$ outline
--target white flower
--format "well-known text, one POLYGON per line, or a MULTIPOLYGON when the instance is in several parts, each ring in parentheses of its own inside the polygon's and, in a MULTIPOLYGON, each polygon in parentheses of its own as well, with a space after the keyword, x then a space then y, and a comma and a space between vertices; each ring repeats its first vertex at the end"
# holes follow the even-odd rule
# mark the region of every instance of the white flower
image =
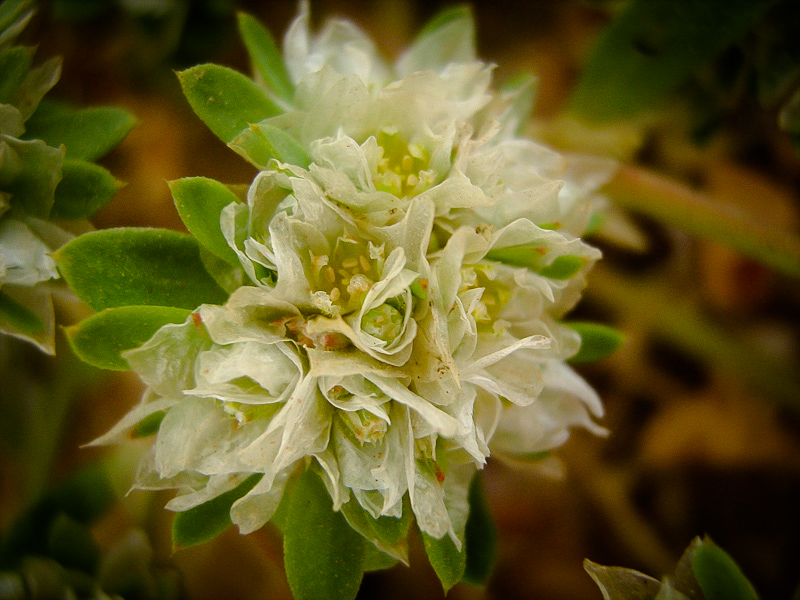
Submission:
POLYGON ((309 31, 306 4, 285 38, 285 61, 295 86, 295 98, 285 113, 246 130, 232 146, 249 158, 247 137, 259 128, 276 127, 294 137, 311 160, 297 165, 270 159, 250 186, 246 203, 233 202, 221 212, 220 230, 239 260, 242 278, 224 306, 201 305, 185 323, 163 327, 150 341, 124 356, 149 386, 141 405, 98 442, 115 440, 149 414, 166 411, 149 459, 142 465, 137 486, 182 490, 168 507, 183 511, 231 490, 253 472, 263 477, 231 510, 231 517, 244 533, 258 529, 272 517, 288 480, 299 466, 311 462, 322 475, 337 510, 353 501, 373 516, 401 516, 406 494, 421 531, 437 538, 447 535, 461 548, 470 479, 494 450, 515 458, 558 447, 574 425, 601 432, 591 417, 603 414, 596 394, 564 363, 581 345, 576 333, 558 321, 578 301, 588 271, 600 253, 579 239, 594 201, 592 192, 611 174, 609 162, 561 156, 516 134, 528 90, 500 94, 490 90, 492 67, 474 59, 472 21, 456 20, 424 36, 392 66, 380 59, 370 39, 349 23, 333 20, 316 36, 309 31))

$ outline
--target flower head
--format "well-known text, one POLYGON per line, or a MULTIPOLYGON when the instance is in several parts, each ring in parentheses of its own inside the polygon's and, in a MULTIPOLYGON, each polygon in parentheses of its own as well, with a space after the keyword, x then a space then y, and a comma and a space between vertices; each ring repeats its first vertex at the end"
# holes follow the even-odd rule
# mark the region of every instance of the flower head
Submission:
MULTIPOLYGON (((142 403, 99 442, 117 439, 149 415, 164 414, 151 453, 140 469, 137 487, 181 489, 169 507, 182 512, 234 489, 253 473, 262 478, 230 507, 231 520, 245 533, 259 528, 274 515, 287 484, 300 466, 310 464, 321 474, 335 509, 344 511, 353 527, 375 541, 354 510, 374 518, 407 516, 409 506, 422 533, 439 540, 448 534, 458 549, 463 541, 469 480, 493 452, 516 457, 557 448, 575 425, 601 431, 591 418, 603 414, 597 395, 563 362, 579 350, 579 335, 559 321, 579 298, 587 273, 600 253, 579 239, 592 207, 592 192, 612 171, 606 162, 565 158, 517 134, 530 88, 498 93, 491 88, 492 67, 474 59, 472 21, 466 14, 424 34, 393 65, 382 60, 369 39, 349 22, 331 21, 316 35, 309 30, 306 4, 283 42, 291 95, 264 91, 282 110, 234 135, 229 145, 260 169, 244 201, 233 201, 221 210, 218 228, 232 262, 214 272, 231 294, 224 305, 201 304, 184 323, 164 326, 149 341, 123 355, 149 386, 142 403)), ((380 549, 402 559, 404 552, 376 541, 380 549)))

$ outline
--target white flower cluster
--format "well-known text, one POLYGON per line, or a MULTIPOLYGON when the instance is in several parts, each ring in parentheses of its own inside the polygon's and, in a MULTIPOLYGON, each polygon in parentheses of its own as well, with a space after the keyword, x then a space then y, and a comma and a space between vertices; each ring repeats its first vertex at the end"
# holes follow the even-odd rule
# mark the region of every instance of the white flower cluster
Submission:
POLYGON ((597 394, 564 362, 580 347, 579 335, 558 321, 578 300, 587 272, 600 253, 579 239, 589 217, 593 190, 609 176, 613 167, 604 161, 563 157, 515 133, 524 122, 527 88, 503 93, 491 90, 492 67, 475 59, 471 20, 457 19, 425 34, 391 67, 380 58, 371 41, 349 22, 331 21, 314 36, 305 7, 284 38, 285 61, 297 93, 284 113, 250 129, 276 127, 296 139, 311 161, 302 165, 269 160, 250 186, 246 203, 232 203, 222 213, 220 229, 240 261, 245 280, 223 306, 201 305, 184 324, 164 326, 146 344, 124 356, 149 387, 143 402, 99 442, 113 441, 149 415, 166 411, 151 452, 139 470, 138 488, 180 488, 168 508, 185 511, 234 488, 255 472, 264 476, 230 511, 243 534, 260 528, 274 515, 288 479, 300 464, 313 463, 322 475, 336 508, 353 501, 374 517, 401 515, 406 494, 420 530, 438 539, 449 534, 459 548, 466 519, 468 482, 492 453, 522 457, 562 445, 573 425, 601 431, 591 418, 603 414, 597 394))

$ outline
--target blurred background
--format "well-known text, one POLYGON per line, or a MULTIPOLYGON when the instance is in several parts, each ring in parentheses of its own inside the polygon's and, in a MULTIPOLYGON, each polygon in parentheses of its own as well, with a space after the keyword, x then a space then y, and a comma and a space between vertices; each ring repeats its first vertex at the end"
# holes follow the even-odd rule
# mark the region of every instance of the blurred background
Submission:
MULTIPOLYGON (((613 157, 620 161, 620 173, 606 188, 604 218, 588 239, 605 253, 573 318, 597 320, 620 329, 626 340, 613 356, 578 369, 598 390, 606 405, 604 440, 577 431, 560 451, 561 477, 490 462, 483 476, 500 537, 496 570, 486 590, 457 584, 449 599, 601 599, 600 592, 582 568, 582 559, 634 568, 659 578, 670 572, 693 536, 707 534, 734 557, 764 598, 800 598, 800 143, 800 5, 790 0, 751 3, 764 6, 720 35, 719 47, 702 49, 679 64, 659 60, 670 52, 663 30, 646 21, 634 34, 634 51, 657 62, 644 73, 595 49, 630 3, 622 1, 536 0, 473 1, 479 57, 497 64, 496 78, 501 84, 522 71, 538 76, 538 92, 527 134, 560 150, 613 157), (632 91, 659 89, 642 102, 632 91)), ((136 565, 137 580, 118 585, 128 598, 290 598, 282 567, 281 539, 270 527, 244 538, 232 529, 209 544, 172 553, 165 494, 126 493, 136 461, 136 448, 115 450, 80 447, 106 431, 138 400, 142 387, 132 375, 97 371, 74 358, 62 337, 55 359, 9 339, 0 345, 0 532, 34 527, 45 497, 99 503, 88 529, 111 574, 114 562, 136 565), (102 482, 87 497, 75 480, 102 482)), ((279 40, 296 13, 296 1, 171 0, 54 0, 42 3, 21 41, 38 47, 37 60, 63 56, 63 76, 50 95, 78 106, 115 105, 134 113, 140 123, 102 164, 127 185, 93 220, 94 227, 152 226, 182 229, 165 182, 187 176, 206 176, 228 183, 249 183, 256 172, 205 128, 184 99, 173 71, 209 61, 249 72, 245 50, 236 33, 236 12, 241 9, 261 19, 279 40)), ((387 58, 395 57, 429 17, 449 3, 405 0, 311 1, 315 24, 332 15, 347 16, 371 34, 387 58)), ((411 566, 366 575, 359 598, 441 598, 442 590, 419 545, 412 549, 411 566)), ((69 325, 89 313, 67 298, 59 304, 59 322, 69 325)))

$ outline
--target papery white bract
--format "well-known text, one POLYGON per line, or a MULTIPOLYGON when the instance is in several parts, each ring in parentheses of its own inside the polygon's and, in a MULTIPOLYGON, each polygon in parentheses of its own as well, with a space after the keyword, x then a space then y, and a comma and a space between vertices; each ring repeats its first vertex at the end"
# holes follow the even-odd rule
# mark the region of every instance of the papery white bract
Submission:
POLYGON ((261 169, 243 202, 234 202, 221 211, 220 231, 240 263, 217 276, 232 292, 225 306, 202 305, 183 324, 164 326, 148 343, 123 355, 150 387, 141 405, 98 442, 113 441, 150 414, 166 411, 150 455, 141 467, 136 486, 182 490, 168 507, 185 511, 234 488, 253 472, 264 476, 232 506, 231 517, 243 533, 253 531, 272 518, 288 480, 300 465, 311 463, 323 477, 336 509, 357 506, 374 518, 401 516, 406 495, 421 531, 437 539, 449 535, 460 549, 466 521, 468 482, 493 451, 516 458, 558 447, 574 425, 602 432, 592 419, 603 414, 598 397, 564 362, 581 346, 579 336, 559 320, 578 301, 587 273, 600 253, 580 240, 594 204, 593 192, 613 171, 608 161, 565 157, 517 135, 530 86, 503 93, 491 90, 492 67, 474 59, 472 21, 466 14, 422 35, 393 66, 382 60, 367 36, 347 22, 330 21, 318 35, 309 30, 305 3, 284 42, 285 63, 296 91, 292 102, 277 98, 286 112, 248 128, 229 144, 261 169), (290 135, 303 161, 264 159, 251 152, 254 136, 276 131, 290 135))

